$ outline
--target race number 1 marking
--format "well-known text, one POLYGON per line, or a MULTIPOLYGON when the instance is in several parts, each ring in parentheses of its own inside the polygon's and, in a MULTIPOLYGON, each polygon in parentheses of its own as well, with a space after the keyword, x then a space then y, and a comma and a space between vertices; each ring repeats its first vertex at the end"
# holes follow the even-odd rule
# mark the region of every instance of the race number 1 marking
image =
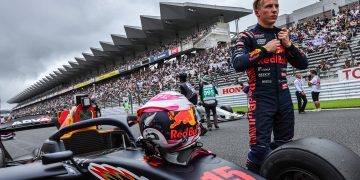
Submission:
POLYGON ((250 175, 249 175, 244 172, 237 170, 233 170, 231 167, 225 166, 223 167, 222 167, 212 170, 212 172, 205 172, 201 178, 201 180, 217 180, 228 179, 247 180, 255 180, 255 178, 250 175))

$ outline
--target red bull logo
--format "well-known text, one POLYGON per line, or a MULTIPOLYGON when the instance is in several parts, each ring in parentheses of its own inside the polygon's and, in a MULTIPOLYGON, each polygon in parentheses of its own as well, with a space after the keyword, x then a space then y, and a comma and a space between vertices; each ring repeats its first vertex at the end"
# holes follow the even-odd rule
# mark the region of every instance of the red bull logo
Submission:
POLYGON ((198 134, 200 132, 198 131, 199 125, 195 119, 194 110, 192 109, 188 109, 190 110, 184 110, 179 112, 178 111, 176 115, 175 112, 169 112, 169 118, 171 121, 175 121, 170 125, 171 132, 170 130, 170 139, 179 139, 185 136, 194 136, 198 134), (175 129, 176 127, 180 125, 180 124, 187 125, 187 124, 191 126, 184 129, 175 129))
POLYGON ((284 52, 285 52, 285 50, 283 46, 280 46, 280 49, 276 51, 276 54, 280 54, 284 52))
POLYGON ((188 109, 190 110, 185 110, 178 112, 175 116, 175 112, 171 111, 170 113, 169 111, 169 118, 171 121, 175 121, 170 125, 170 129, 173 129, 182 123, 183 124, 185 125, 188 124, 192 126, 193 126, 197 123, 196 122, 194 114, 193 109, 188 109))
POLYGON ((249 53, 250 57, 254 57, 253 56, 260 53, 261 51, 261 49, 257 49, 253 50, 253 51, 249 53))
POLYGON ((265 58, 259 61, 258 62, 259 65, 264 64, 287 64, 287 62, 285 58, 280 55, 276 55, 274 54, 273 56, 269 58, 265 58))
POLYGON ((198 125, 194 127, 189 127, 184 129, 183 131, 177 130, 174 129, 170 131, 170 139, 179 139, 185 136, 188 136, 189 137, 197 135, 199 132, 199 125, 198 125))

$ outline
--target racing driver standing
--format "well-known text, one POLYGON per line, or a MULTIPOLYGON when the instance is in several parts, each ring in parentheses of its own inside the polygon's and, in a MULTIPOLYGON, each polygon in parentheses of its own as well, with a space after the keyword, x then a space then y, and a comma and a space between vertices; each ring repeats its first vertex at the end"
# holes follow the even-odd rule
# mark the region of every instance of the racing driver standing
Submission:
POLYGON ((249 125, 249 137, 250 149, 246 165, 249 170, 258 173, 261 165, 266 156, 274 149, 279 146, 292 140, 294 133, 294 112, 293 105, 286 78, 287 62, 289 62, 294 68, 303 69, 307 68, 308 64, 306 56, 297 48, 291 43, 287 29, 285 28, 280 29, 274 26, 278 16, 279 10, 279 5, 278 0, 255 0, 253 4, 253 8, 258 20, 258 23, 255 28, 245 32, 240 33, 233 43, 231 48, 232 54, 232 64, 236 71, 246 71, 248 78, 249 90, 248 94, 249 100, 249 109, 248 113, 249 125), (271 135, 273 131, 275 141, 271 142, 271 135))

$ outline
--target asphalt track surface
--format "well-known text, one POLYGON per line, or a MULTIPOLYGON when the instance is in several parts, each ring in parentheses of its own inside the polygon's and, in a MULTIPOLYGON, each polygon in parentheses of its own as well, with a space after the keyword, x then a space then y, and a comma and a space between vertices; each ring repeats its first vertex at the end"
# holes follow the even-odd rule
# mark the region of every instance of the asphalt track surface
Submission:
MULTIPOLYGON (((346 146, 359 155, 360 155, 360 109, 355 109, 353 110, 324 110, 320 112, 307 112, 307 114, 300 115, 295 112, 295 139, 307 137, 323 137, 334 141, 346 146)), ((220 123, 220 129, 209 132, 204 136, 201 137, 204 147, 216 153, 218 156, 242 166, 246 160, 248 149, 248 128, 247 119, 243 119, 243 120, 220 123)), ((16 137, 12 140, 6 141, 4 143, 12 157, 16 157, 28 154, 36 147, 40 147, 46 138, 56 130, 55 127, 41 129, 24 131, 16 133, 16 137)), ((103 117, 109 117, 120 118, 125 120, 125 116, 122 109, 110 109, 103 110, 103 117)), ((139 131, 135 125, 132 129, 135 136, 139 135, 139 131)))

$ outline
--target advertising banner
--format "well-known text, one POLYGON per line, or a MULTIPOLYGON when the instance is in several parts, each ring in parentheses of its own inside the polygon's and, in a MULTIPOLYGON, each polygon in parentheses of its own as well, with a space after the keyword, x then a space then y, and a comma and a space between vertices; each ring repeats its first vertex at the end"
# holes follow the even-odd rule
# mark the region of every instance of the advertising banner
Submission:
POLYGON ((75 85, 74 84, 74 89, 78 89, 86 86, 92 83, 89 82, 91 81, 84 81, 86 82, 79 83, 75 85))
POLYGON ((239 95, 243 93, 240 87, 240 85, 236 86, 237 85, 232 85, 234 86, 229 86, 223 87, 216 89, 218 90, 219 96, 233 95, 237 95, 237 94, 239 95))
POLYGON ((104 74, 95 78, 95 80, 96 82, 109 78, 119 74, 119 70, 116 70, 109 73, 105 74, 104 74))
POLYGON ((142 62, 138 62, 132 65, 132 69, 134 69, 141 66, 142 64, 142 62))
POLYGON ((142 61, 142 65, 148 64, 149 62, 149 58, 147 58, 147 59, 142 61))
POLYGON ((347 69, 339 70, 338 71, 338 77, 339 81, 345 81, 356 80, 360 80, 360 67, 356 67, 347 69))
POLYGON ((124 64, 124 66, 121 66, 119 69, 119 73, 123 72, 127 70, 127 68, 124 64))
POLYGON ((159 54, 150 56, 150 63, 152 63, 166 58, 170 56, 169 51, 170 50, 166 50, 159 54))
POLYGON ((180 47, 177 47, 173 48, 170 50, 172 56, 173 55, 178 54, 180 50, 180 47))

